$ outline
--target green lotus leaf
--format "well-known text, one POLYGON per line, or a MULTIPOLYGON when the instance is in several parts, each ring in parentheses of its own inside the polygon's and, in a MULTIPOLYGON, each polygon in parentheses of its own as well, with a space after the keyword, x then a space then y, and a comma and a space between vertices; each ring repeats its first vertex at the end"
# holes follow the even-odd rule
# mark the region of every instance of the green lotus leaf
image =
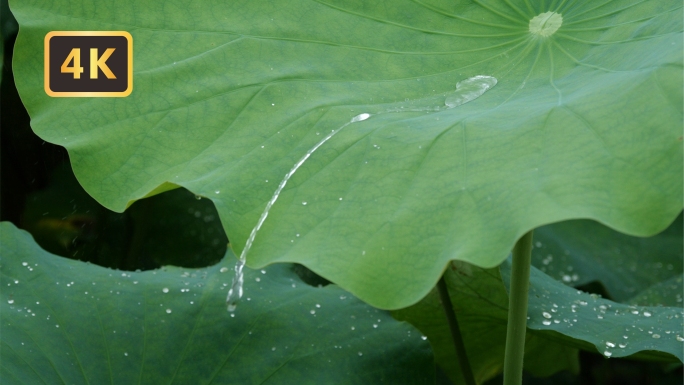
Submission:
MULTIPOLYGON (((508 311, 508 297, 498 269, 484 269, 464 263, 456 262, 444 274, 464 342, 470 364, 477 383, 483 383, 501 373, 503 369, 508 311)), ((436 288, 430 294, 413 306, 391 312, 394 317, 411 323, 427 336, 434 350, 436 362, 455 385, 465 384, 458 361, 443 306, 436 288)), ((579 371, 578 350, 571 346, 566 346, 538 333, 530 332, 525 343, 525 370, 537 376, 546 377, 563 370, 579 371)))
POLYGON ((681 305, 682 297, 681 279, 684 267, 684 260, 682 218, 681 215, 662 233, 650 238, 638 238, 619 233, 595 222, 583 220, 563 222, 545 226, 534 231, 535 246, 532 253, 533 265, 550 276, 569 285, 578 286, 594 281, 601 282, 612 299, 618 302, 633 302, 635 297, 641 297, 646 290, 654 290, 660 293, 657 300, 653 297, 645 302, 643 300, 634 302, 642 305, 681 305))
POLYGON ((39 137, 67 148, 76 176, 88 193, 108 208, 121 212, 136 200, 179 185, 214 201, 226 233, 239 255, 280 183, 298 161, 311 152, 280 192, 246 257, 248 265, 256 269, 275 262, 299 262, 377 307, 396 309, 415 303, 429 292, 451 259, 491 268, 505 260, 516 239, 533 227, 572 218, 591 218, 627 234, 645 236, 662 231, 682 209, 682 2, 629 0, 532 2, 520 0, 429 0, 370 2, 351 0, 295 1, 276 7, 266 0, 244 3, 213 1, 191 4, 125 0, 112 4, 91 0, 64 1, 18 0, 10 4, 20 26, 13 62, 17 87, 39 137), (130 32, 134 41, 134 92, 126 98, 51 98, 44 93, 43 74, 44 35, 53 30, 122 30, 130 32), (477 76, 496 77, 497 85, 463 105, 456 83, 477 76), (334 135, 318 148, 314 147, 335 130, 334 135))
MULTIPOLYGON (((640 357, 648 359, 674 360, 673 356, 680 361, 684 361, 684 333, 682 329, 684 310, 680 304, 676 306, 641 306, 619 303, 569 287, 545 274, 533 266, 531 272, 528 311, 528 328, 540 331, 552 331, 573 339, 587 342, 599 352, 607 357, 625 357, 641 352, 640 357)), ((509 259, 501 265, 501 276, 508 288, 510 284, 510 274, 511 264, 509 259)))
POLYGON ((396 321, 384 312, 370 307, 334 285, 316 289, 305 284, 284 264, 246 273, 246 280, 256 283, 235 313, 228 313, 221 304, 232 277, 228 267, 231 257, 210 268, 192 269, 174 267, 142 272, 119 271, 56 256, 41 250, 29 234, 4 221, 0 226, 0 283, 2 287, 0 306, 1 355, 0 382, 16 384, 60 383, 77 384, 158 384, 162 383, 205 384, 213 383, 238 384, 318 384, 341 380, 350 384, 389 383, 428 383, 434 380, 434 364, 431 350, 418 331, 409 325, 396 321))

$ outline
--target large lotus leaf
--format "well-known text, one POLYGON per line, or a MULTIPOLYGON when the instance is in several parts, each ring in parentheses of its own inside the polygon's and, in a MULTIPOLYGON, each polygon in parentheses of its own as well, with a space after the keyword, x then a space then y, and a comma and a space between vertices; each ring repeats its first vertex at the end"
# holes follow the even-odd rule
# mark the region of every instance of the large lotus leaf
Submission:
MULTIPOLYGON (((681 303, 675 306, 638 306, 619 303, 574 289, 548 276, 533 266, 531 271, 528 313, 528 328, 541 331, 553 331, 576 340, 589 342, 599 352, 608 357, 623 357, 639 353, 642 358, 667 360, 669 354, 684 362, 684 332, 683 328, 684 312, 681 303)), ((501 275, 508 288, 510 284, 510 272, 511 266, 510 259, 501 265, 501 275)), ((678 281, 681 288, 681 274, 678 281)))
POLYGON ((277 7, 271 1, 178 3, 131 0, 114 2, 23 0, 11 2, 20 27, 14 58, 16 83, 38 136, 68 148, 76 176, 88 192, 107 207, 120 212, 137 199, 180 185, 214 200, 225 230, 239 253, 281 180, 319 140, 363 112, 372 116, 345 127, 305 161, 279 195, 247 256, 248 265, 256 268, 278 261, 297 261, 380 308, 400 308, 416 302, 430 291, 450 259, 458 259, 489 268, 502 262, 521 233, 540 225, 571 218, 590 218, 632 235, 652 235, 665 228, 682 208, 682 23, 680 2, 630 0, 534 2, 519 0, 447 0, 372 2, 350 0, 292 1, 277 7), (43 90, 43 39, 52 30, 128 30, 134 38, 134 92, 127 98, 49 98, 43 90), (494 76, 499 84, 479 98, 457 108, 443 108, 458 81, 477 75, 494 76), (562 14, 561 28, 549 36, 530 32, 530 19, 549 10, 562 14))
POLYGON ((5 222, 0 225, 0 283, 2 287, 0 306, 1 349, 0 382, 16 384, 60 383, 77 384, 156 384, 167 383, 190 384, 260 384, 381 383, 427 383, 434 380, 434 364, 428 344, 414 327, 394 320, 384 312, 372 308, 333 285, 316 289, 304 284, 285 264, 247 273, 246 278, 255 284, 235 313, 228 313, 221 303, 231 279, 228 257, 219 265, 204 269, 167 268, 159 271, 135 272, 118 271, 55 256, 43 251, 28 234, 5 222))
POLYGON ((594 281, 600 281, 605 287, 611 298, 619 302, 626 302, 643 291, 655 285, 659 287, 660 300, 641 304, 681 304, 683 290, 675 288, 665 292, 661 290, 669 286, 663 282, 676 283, 678 276, 681 282, 684 265, 684 245, 681 215, 663 232, 651 238, 638 238, 619 233, 595 222, 584 220, 562 222, 541 227, 534 232, 535 244, 532 252, 533 264, 543 272, 569 285, 578 286, 594 281))
MULTIPOLYGON (((470 364, 477 382, 482 383, 500 373, 503 368, 508 310, 508 297, 498 269, 483 269, 463 263, 454 263, 444 274, 461 331, 470 364)), ((410 322, 424 333, 432 345, 437 363, 455 384, 465 384, 458 362, 450 331, 438 293, 435 289, 417 304, 392 312, 395 318, 410 322)), ((562 370, 578 371, 579 366, 577 349, 554 341, 545 336, 533 333, 528 333, 525 346, 525 369, 536 376, 547 376, 562 370)))

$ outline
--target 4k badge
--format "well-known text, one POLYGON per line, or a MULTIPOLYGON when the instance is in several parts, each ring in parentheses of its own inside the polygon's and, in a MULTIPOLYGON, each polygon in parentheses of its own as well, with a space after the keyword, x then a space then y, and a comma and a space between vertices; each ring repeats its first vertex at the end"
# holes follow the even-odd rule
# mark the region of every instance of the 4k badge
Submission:
POLYGON ((127 31, 52 31, 45 36, 44 74, 44 87, 47 94, 54 97, 126 97, 132 92, 133 80, 133 60, 132 37, 127 31))

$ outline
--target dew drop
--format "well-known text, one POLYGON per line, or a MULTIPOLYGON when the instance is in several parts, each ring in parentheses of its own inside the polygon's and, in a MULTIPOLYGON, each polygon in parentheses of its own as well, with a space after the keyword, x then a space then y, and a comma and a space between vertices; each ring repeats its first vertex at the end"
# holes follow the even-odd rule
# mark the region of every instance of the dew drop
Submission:
POLYGON ((302 205, 307 205, 307 203, 308 202, 304 201, 303 200, 302 205))
POLYGON ((644 311, 643 314, 645 317, 650 317, 652 314, 650 312, 646 311, 644 311))
POLYGON ((611 352, 607 350, 603 353, 606 357, 610 357, 612 356, 612 352, 611 352))
POLYGON ((163 288, 162 291, 164 293, 168 293, 169 291, 169 289, 167 288, 163 288))
POLYGON ((544 320, 543 322, 542 320, 542 324, 547 326, 551 325, 551 321, 547 320, 544 320))
POLYGON ((661 336, 658 334, 654 334, 653 333, 652 338, 657 339, 659 339, 661 336))
POLYGON ((607 347, 611 347, 611 348, 615 347, 615 344, 611 342, 609 342, 609 341, 605 343, 607 347))
POLYGON ((552 318, 552 315, 547 312, 544 312, 542 313, 543 317, 548 319, 552 318))
POLYGON ((221 273, 224 273, 228 271, 229 269, 226 267, 222 267, 220 270, 221 273))
POLYGON ((14 300, 13 299, 9 299, 7 302, 9 303, 7 304, 13 304, 14 302, 14 300))
POLYGON ((173 311, 170 309, 166 309, 166 313, 170 313, 169 314, 173 311))

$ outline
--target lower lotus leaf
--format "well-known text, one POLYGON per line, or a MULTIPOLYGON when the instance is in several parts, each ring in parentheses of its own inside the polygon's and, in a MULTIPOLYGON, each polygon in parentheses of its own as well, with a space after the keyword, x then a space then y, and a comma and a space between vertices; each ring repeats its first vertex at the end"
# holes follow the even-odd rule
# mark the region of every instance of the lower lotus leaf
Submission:
POLYGON ((155 271, 135 272, 112 270, 55 256, 43 251, 28 234, 6 222, 0 225, 0 284, 3 288, 0 305, 1 351, 0 382, 16 384, 60 383, 75 384, 167 384, 310 384, 333 383, 357 384, 392 383, 428 383, 434 380, 434 364, 429 345, 412 326, 394 320, 386 313, 370 307, 334 285, 316 289, 305 284, 284 264, 245 273, 249 292, 235 312, 230 314, 221 304, 232 276, 228 258, 217 265, 202 270, 170 267, 155 271))
MULTIPOLYGON (((590 343, 601 353, 607 357, 624 357, 643 352, 640 356, 647 359, 675 360, 672 356, 684 361, 684 332, 681 327, 684 316, 684 310, 681 306, 640 306, 617 303, 567 286, 545 274, 533 266, 531 270, 528 312, 528 328, 543 331, 554 331, 570 338, 590 343)), ((507 287, 510 285, 511 263, 510 259, 500 266, 501 275, 507 287)))
MULTIPOLYGON (((445 274, 451 300, 454 306, 470 363, 477 383, 482 383, 500 373, 503 368, 507 321, 508 297, 497 269, 484 269, 461 262, 453 262, 445 274)), ((428 296, 413 306, 392 312, 395 318, 410 322, 424 333, 432 345, 437 362, 455 385, 465 384, 459 367, 448 324, 437 291, 433 289, 428 296)), ((526 340, 525 369, 536 376, 547 376, 562 370, 576 371, 578 368, 577 349, 559 344, 544 337, 530 333, 526 340)))
MULTIPOLYGON (((650 287, 664 281, 680 278, 684 267, 682 218, 681 214, 665 231, 653 237, 643 238, 625 235, 593 221, 583 220, 560 222, 536 229, 534 235, 535 243, 532 254, 533 265, 550 276, 569 285, 578 286, 594 281, 599 281, 604 285, 611 298, 619 302, 624 302, 650 287)), ((649 305, 672 303, 681 305, 682 291, 681 286, 663 292, 668 287, 664 286, 659 289, 659 301, 639 304, 649 305)))

